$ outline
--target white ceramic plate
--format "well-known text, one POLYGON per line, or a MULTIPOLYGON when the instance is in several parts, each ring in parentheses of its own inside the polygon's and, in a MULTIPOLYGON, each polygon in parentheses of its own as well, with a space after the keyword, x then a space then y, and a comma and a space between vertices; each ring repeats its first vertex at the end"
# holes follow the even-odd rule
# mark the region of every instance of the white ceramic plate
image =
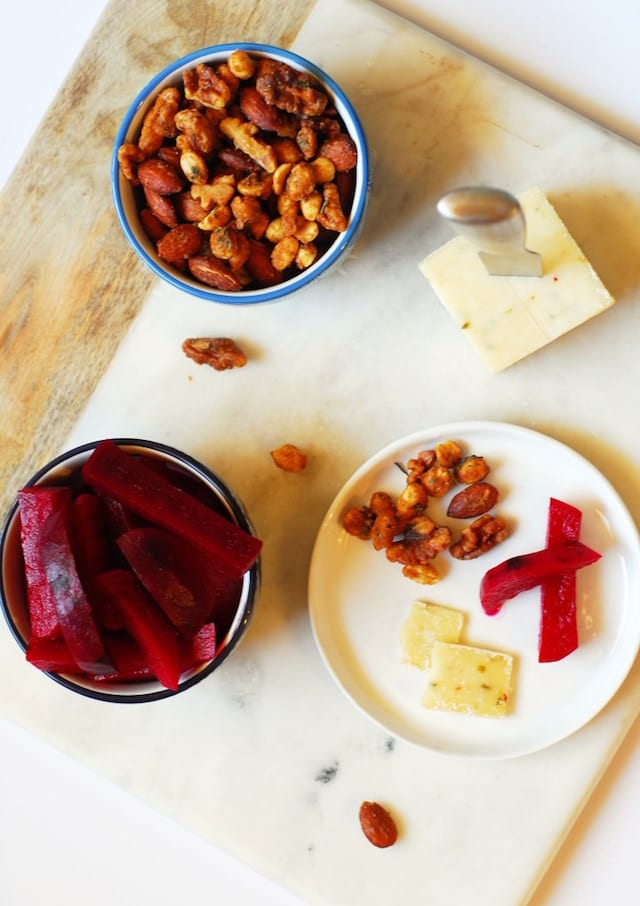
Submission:
MULTIPOLYGON (((392 735, 441 753, 497 758, 515 756, 542 749, 578 730, 606 705, 626 677, 640 646, 640 547, 637 529, 618 494, 598 470, 569 447, 534 431, 503 423, 468 422, 438 426, 402 439, 383 449, 357 470, 335 498, 319 531, 311 561, 309 591, 312 627, 325 664, 345 693, 360 709, 392 735), (433 586, 423 586, 403 577, 400 565, 391 563, 369 543, 348 535, 342 527, 342 517, 349 508, 367 503, 375 489, 398 495, 406 481, 396 465, 447 439, 457 440, 466 452, 485 456, 492 468, 490 479, 500 490, 501 498, 493 512, 507 518, 513 531, 507 540, 476 560, 459 562, 444 553, 436 562, 442 566, 442 580, 433 586), (399 628, 415 598, 459 608, 467 614, 462 642, 509 652, 515 656, 515 691, 508 716, 497 719, 425 710, 419 703, 429 674, 401 662, 399 628), (578 573, 578 610, 580 647, 561 662, 538 664, 537 653, 540 589, 531 590, 506 603, 498 616, 488 618, 482 611, 478 596, 479 583, 486 570, 510 556, 545 547, 548 502, 551 495, 579 507, 583 513, 581 540, 603 554, 599 562, 578 573)), ((459 528, 464 522, 443 517, 440 503, 434 501, 433 516, 459 528)))

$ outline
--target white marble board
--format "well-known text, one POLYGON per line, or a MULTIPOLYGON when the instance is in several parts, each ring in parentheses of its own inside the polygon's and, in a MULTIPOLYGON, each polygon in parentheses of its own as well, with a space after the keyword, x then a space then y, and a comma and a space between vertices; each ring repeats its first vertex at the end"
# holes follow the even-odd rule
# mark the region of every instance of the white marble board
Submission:
POLYGON ((593 462, 622 494, 637 524, 640 513, 640 457, 635 420, 639 371, 636 343, 640 276, 640 158, 637 149, 369 2, 319 0, 293 47, 330 72, 352 98, 368 132, 375 177, 366 225, 349 260, 307 290, 278 304, 240 308, 208 305, 157 283, 67 444, 110 435, 150 437, 181 447, 216 469, 242 497, 265 544, 262 595, 247 637, 222 669, 189 693, 150 706, 110 706, 75 697, 26 665, 7 632, 0 633, 0 710, 6 715, 140 798, 284 885, 310 903, 337 906, 423 901, 443 906, 513 906, 527 899, 637 713, 640 702, 637 664, 610 705, 576 735, 537 754, 499 761, 444 757, 390 738, 350 705, 325 670, 312 638, 307 609, 307 575, 313 542, 327 507, 339 488, 362 462, 390 441, 435 424, 471 418, 512 422, 542 431, 570 445, 593 462), (489 374, 418 272, 418 261, 451 235, 433 212, 436 199, 455 184, 497 184, 516 192, 535 184, 545 189, 617 301, 613 309, 501 374, 489 374), (179 350, 185 336, 233 335, 250 355, 245 369, 222 373, 194 366, 179 350), (401 841, 385 852, 365 842, 356 819, 361 800, 374 798, 391 806, 400 820, 401 841), (310 454, 307 472, 295 476, 275 470, 267 451, 286 441, 297 443, 310 454))

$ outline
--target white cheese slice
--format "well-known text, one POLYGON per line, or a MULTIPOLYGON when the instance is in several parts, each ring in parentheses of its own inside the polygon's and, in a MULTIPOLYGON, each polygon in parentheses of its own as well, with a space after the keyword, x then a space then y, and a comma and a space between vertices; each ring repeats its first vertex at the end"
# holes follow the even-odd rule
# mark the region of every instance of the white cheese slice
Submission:
POLYGON ((511 655, 482 648, 436 641, 432 649, 429 682, 422 699, 423 707, 430 709, 457 712, 489 717, 502 717, 507 713, 511 691, 513 660, 511 655))
POLYGON ((416 600, 412 604, 400 630, 400 639, 402 654, 402 662, 424 669, 429 666, 432 647, 435 641, 458 642, 463 628, 464 612, 442 605, 416 600))
POLYGON ((611 306, 614 300, 542 191, 534 187, 518 196, 527 224, 527 248, 542 254, 543 277, 491 276, 481 261, 473 244, 463 237, 456 237, 420 262, 419 268, 490 370, 496 372, 508 367, 611 306))

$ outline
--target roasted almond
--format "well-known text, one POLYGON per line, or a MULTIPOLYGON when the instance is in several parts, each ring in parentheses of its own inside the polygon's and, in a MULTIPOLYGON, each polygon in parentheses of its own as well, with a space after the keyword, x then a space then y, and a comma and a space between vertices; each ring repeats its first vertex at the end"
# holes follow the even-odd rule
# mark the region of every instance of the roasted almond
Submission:
POLYGON ((197 279, 217 289, 227 292, 235 292, 243 288, 238 277, 226 263, 210 255, 195 255, 188 259, 188 267, 192 275, 197 279))
POLYGON ((452 498, 447 509, 447 516, 463 519, 479 517, 490 510, 496 503, 498 499, 498 492, 496 488, 487 482, 479 481, 465 487, 452 498))
POLYGON ((143 186, 160 195, 170 195, 181 191, 184 186, 184 179, 173 164, 154 156, 144 161, 139 165, 137 173, 139 181, 143 186))
POLYGON ((157 243, 158 255, 168 262, 178 264, 200 252, 202 241, 201 231, 192 223, 181 223, 167 232, 157 243))
POLYGON ((363 833, 372 844, 380 848, 385 848, 394 844, 398 837, 397 826, 391 814, 383 806, 376 802, 365 801, 360 805, 359 818, 363 833))

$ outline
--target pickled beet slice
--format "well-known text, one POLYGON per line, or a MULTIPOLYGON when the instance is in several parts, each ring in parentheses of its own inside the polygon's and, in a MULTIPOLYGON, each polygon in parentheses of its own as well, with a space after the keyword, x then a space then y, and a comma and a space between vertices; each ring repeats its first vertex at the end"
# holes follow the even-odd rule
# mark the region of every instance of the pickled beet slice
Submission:
POLYGON ((222 516, 190 494, 174 485, 155 470, 145 465, 144 459, 127 453, 111 440, 105 440, 98 445, 84 465, 83 474, 85 481, 98 492, 114 499, 153 524, 182 536, 213 559, 231 575, 238 577, 243 575, 258 558, 263 543, 222 516))
POLYGON ((115 569, 102 574, 97 578, 96 582, 102 594, 111 599, 114 606, 121 614, 128 631, 145 655, 149 666, 158 680, 167 688, 177 692, 181 670, 181 660, 178 637, 171 623, 131 571, 127 569, 115 569))
POLYGON ((480 597, 483 610, 489 615, 497 614, 505 601, 514 597, 522 592, 543 584, 547 580, 560 577, 569 571, 580 569, 598 561, 601 555, 579 541, 563 541, 548 546, 544 549, 510 558, 489 570, 483 577, 480 587, 480 597))
POLYGON ((213 567, 202 553, 182 538, 164 530, 150 527, 136 529, 121 536, 117 543, 138 578, 182 635, 191 636, 211 617, 228 628, 236 611, 241 591, 241 581, 231 578, 213 567))
MULTIPOLYGON (((570 570, 557 577, 548 579, 541 585, 541 611, 538 659, 540 663, 554 662, 562 659, 577 649, 579 643, 577 621, 576 596, 576 570, 570 570)), ((552 497, 549 503, 547 533, 547 546, 564 541, 578 541, 581 529, 582 513, 576 507, 552 497)))
POLYGON ((27 598, 32 636, 39 638, 51 638, 60 635, 60 628, 54 595, 49 585, 40 556, 40 546, 42 531, 47 519, 55 512, 67 512, 71 504, 71 490, 66 487, 33 486, 21 489, 18 493, 18 497, 21 531, 21 539, 27 587, 27 598))
POLYGON ((112 676, 97 676, 93 677, 96 681, 121 682, 127 682, 153 679, 154 675, 149 665, 148 658, 134 639, 127 635, 115 635, 106 639, 105 643, 111 661, 115 667, 116 673, 112 676))
POLYGON ((70 539, 80 578, 86 590, 90 590, 93 579, 100 573, 113 567, 113 553, 110 542, 104 501, 93 493, 83 492, 75 498, 71 507, 70 518, 70 539))
POLYGON ((42 530, 39 548, 42 565, 54 598, 62 635, 71 654, 79 667, 88 674, 104 674, 113 673, 113 668, 109 661, 88 600, 80 580, 71 547, 67 525, 67 513, 59 511, 49 516, 42 530))
POLYGON ((78 665, 72 656, 63 638, 49 639, 32 636, 29 642, 26 652, 26 660, 44 672, 77 674, 84 672, 78 665))
POLYGON ((216 653, 217 643, 217 638, 216 627, 214 623, 208 623, 203 625, 193 637, 183 645, 183 652, 182 656, 183 664, 183 669, 189 669, 214 658, 216 653))

